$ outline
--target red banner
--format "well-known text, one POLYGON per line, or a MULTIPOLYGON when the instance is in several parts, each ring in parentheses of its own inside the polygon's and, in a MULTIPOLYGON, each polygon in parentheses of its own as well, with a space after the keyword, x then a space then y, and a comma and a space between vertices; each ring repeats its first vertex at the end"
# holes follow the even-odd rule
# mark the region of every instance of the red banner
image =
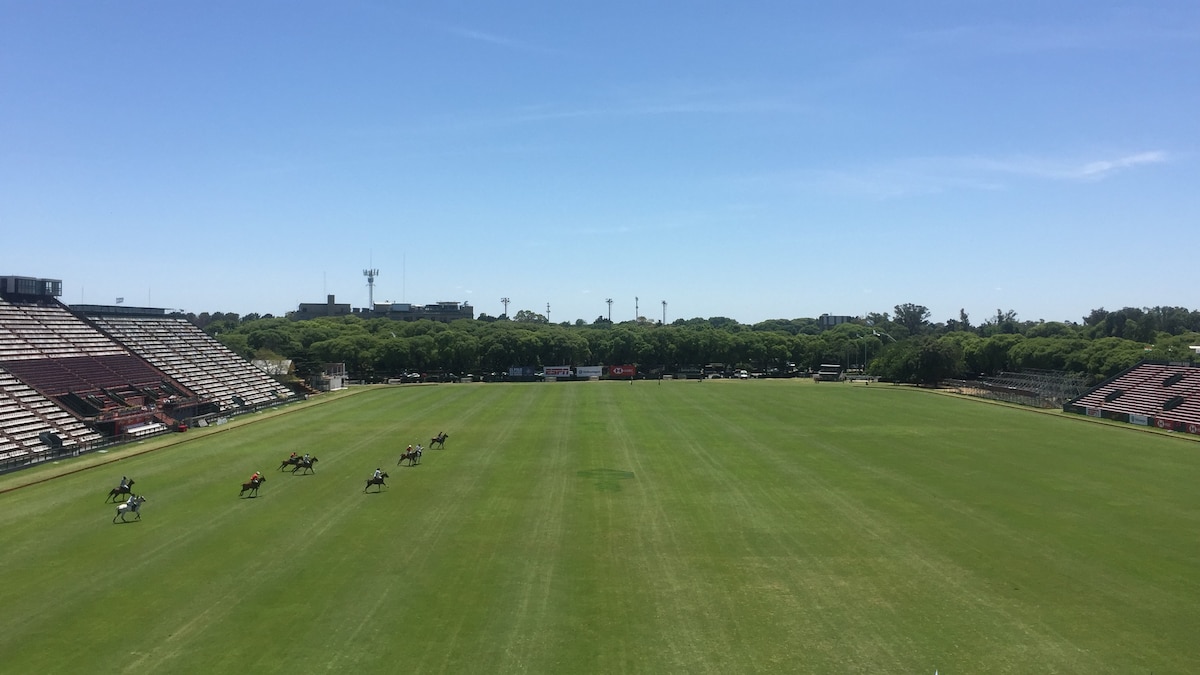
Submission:
POLYGON ((636 365, 618 365, 618 366, 609 366, 609 373, 610 377, 623 378, 633 378, 636 374, 636 365))

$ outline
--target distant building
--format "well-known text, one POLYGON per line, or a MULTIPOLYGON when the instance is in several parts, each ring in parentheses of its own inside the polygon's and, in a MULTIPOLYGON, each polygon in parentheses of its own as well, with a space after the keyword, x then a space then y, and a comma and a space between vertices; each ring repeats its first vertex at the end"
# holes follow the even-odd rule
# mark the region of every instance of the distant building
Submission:
POLYGON ((446 322, 450 322, 460 319, 474 319, 473 307, 468 304, 451 301, 440 301, 434 304, 421 306, 407 303, 376 303, 373 313, 366 309, 361 310, 361 314, 377 317, 387 317, 395 320, 412 321, 423 319, 446 322))
POLYGON ((297 311, 290 316, 294 320, 303 320, 316 318, 354 315, 365 319, 374 318, 385 318, 401 321, 413 321, 425 319, 447 323, 459 319, 474 319, 473 307, 465 302, 443 301, 428 305, 415 305, 407 303, 395 303, 387 302, 375 303, 374 308, 353 308, 348 304, 335 303, 335 295, 327 295, 327 303, 301 303, 297 311))
POLYGON ((837 316, 826 314, 822 314, 818 319, 818 325, 822 330, 826 330, 840 324, 852 322, 855 317, 847 316, 837 316))
POLYGON ((321 317, 327 317, 346 316, 352 313, 350 304, 339 304, 335 303, 335 295, 329 294, 325 303, 301 303, 292 318, 296 320, 309 319, 321 317))

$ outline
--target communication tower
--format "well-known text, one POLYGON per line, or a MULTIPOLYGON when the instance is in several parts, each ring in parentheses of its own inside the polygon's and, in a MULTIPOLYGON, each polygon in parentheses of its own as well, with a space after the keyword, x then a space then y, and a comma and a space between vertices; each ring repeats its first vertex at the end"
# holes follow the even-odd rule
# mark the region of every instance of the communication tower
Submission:
POLYGON ((379 269, 372 268, 363 270, 363 275, 367 277, 369 289, 369 307, 373 312, 374 308, 373 295, 374 280, 380 273, 379 269))

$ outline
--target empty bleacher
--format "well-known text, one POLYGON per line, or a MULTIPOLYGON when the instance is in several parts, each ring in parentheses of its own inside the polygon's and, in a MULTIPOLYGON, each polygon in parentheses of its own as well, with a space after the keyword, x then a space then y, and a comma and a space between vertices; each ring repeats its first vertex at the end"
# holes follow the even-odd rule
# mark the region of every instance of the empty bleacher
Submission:
POLYGON ((182 422, 218 412, 229 414, 255 410, 295 398, 291 391, 183 319, 167 318, 162 310, 91 306, 69 309, 55 298, 61 294, 61 281, 0 276, 0 472, 70 453, 75 453, 173 430, 182 422))
POLYGON ((11 300, 0 297, 0 362, 20 360, 93 356, 128 355, 127 350, 74 315, 54 298, 21 300, 11 300))
POLYGON ((216 402, 224 409, 270 405, 294 397, 290 390, 186 320, 168 317, 120 316, 93 316, 87 317, 90 322, 142 358, 205 400, 216 402))
POLYGON ((1161 428, 1200 434, 1200 367, 1182 363, 1144 362, 1119 374, 1065 405, 1064 410, 1118 419, 1142 419, 1161 428))
POLYGON ((0 366, 0 468, 37 461, 39 457, 56 449, 43 441, 43 433, 55 434, 64 451, 84 450, 103 439, 102 435, 23 382, 4 368, 0 366))

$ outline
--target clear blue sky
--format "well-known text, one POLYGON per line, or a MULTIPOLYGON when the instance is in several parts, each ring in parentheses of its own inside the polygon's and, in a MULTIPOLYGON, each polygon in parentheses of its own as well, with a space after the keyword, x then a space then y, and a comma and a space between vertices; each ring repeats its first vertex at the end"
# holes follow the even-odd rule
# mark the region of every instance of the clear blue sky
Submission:
POLYGON ((375 301, 469 301, 479 314, 532 309, 558 322, 611 314, 618 321, 634 318, 635 296, 648 319, 681 318, 724 316, 743 321, 889 311, 900 302, 926 305, 939 322, 966 310, 976 324, 1003 308, 1026 320, 1078 320, 1094 307, 1200 305, 1195 285, 1200 203, 1200 4, 1193 2, 626 2, 112 1, 0 0, 0 273, 63 279, 67 303, 147 305, 196 311, 281 314, 331 294, 358 307, 369 303, 363 268, 379 268, 375 301))

